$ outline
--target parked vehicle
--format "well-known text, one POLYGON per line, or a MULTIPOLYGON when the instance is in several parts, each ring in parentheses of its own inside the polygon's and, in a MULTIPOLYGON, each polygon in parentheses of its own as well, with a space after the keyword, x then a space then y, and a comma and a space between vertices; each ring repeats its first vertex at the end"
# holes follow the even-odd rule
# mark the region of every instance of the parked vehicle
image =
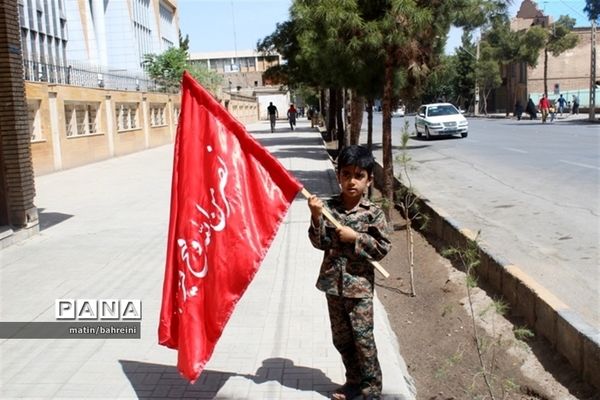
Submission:
POLYGON ((405 114, 405 108, 404 106, 400 106, 393 110, 391 116, 394 117, 403 117, 405 114))
POLYGON ((415 129, 417 137, 421 137, 423 133, 428 140, 433 136, 451 136, 459 133, 463 139, 468 136, 468 121, 456 107, 449 103, 434 103, 432 104, 426 104, 419 107, 415 120, 415 129))

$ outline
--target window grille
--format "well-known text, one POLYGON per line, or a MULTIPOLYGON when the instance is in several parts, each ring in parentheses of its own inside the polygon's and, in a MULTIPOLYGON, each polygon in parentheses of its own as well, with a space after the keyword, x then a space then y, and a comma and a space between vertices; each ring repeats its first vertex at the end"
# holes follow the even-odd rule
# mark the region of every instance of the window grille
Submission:
POLYGON ((137 103, 122 103, 116 105, 117 125, 117 129, 120 131, 134 129, 138 128, 137 113, 138 106, 137 103))
POLYGON ((71 137, 95 134, 98 133, 98 115, 99 103, 65 103, 65 128, 67 137, 71 137))
POLYGON ((40 108, 41 100, 27 100, 28 112, 28 120, 31 138, 31 141, 39 141, 43 139, 42 130, 41 118, 40 113, 40 108))

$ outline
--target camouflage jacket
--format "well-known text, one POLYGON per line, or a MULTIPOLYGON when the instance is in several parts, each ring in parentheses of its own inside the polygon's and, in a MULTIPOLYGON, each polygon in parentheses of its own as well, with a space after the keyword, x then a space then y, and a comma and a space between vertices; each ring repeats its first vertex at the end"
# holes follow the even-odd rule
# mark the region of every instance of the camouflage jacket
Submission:
POLYGON ((343 225, 351 228, 358 233, 358 239, 353 243, 344 243, 339 240, 335 232, 335 227, 322 217, 318 226, 311 225, 309 229, 309 237, 313 246, 325 252, 316 286, 320 290, 329 294, 353 298, 372 297, 374 286, 374 268, 369 260, 380 260, 391 250, 391 243, 389 239, 389 229, 383 211, 377 206, 364 197, 353 210, 345 210, 339 195, 325 201, 325 205, 335 219, 343 225))

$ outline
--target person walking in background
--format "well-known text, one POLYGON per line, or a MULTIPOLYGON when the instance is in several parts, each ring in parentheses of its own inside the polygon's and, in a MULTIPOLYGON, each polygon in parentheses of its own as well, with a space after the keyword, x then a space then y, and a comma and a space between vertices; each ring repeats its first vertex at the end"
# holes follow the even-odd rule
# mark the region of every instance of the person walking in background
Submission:
POLYGON ((289 108, 287 112, 287 117, 292 131, 293 131, 296 124, 296 119, 298 112, 293 103, 291 103, 289 108))
POLYGON ((573 106, 572 108, 573 114, 578 114, 579 112, 579 99, 577 95, 573 95, 573 106))
POLYGON ((548 99, 546 94, 544 93, 541 98, 539 102, 538 107, 542 115, 542 123, 546 123, 547 118, 549 113, 550 103, 548 99))
POLYGON ((391 250, 390 233, 383 210, 363 196, 373 180, 374 159, 370 150, 362 146, 353 145, 343 148, 338 157, 337 176, 341 189, 341 193, 324 202, 315 195, 307 199, 312 217, 308 233, 312 246, 324 252, 316 287, 326 294, 334 346, 341 355, 345 370, 346 382, 332 394, 332 400, 350 400, 362 394, 362 399, 381 399, 382 377, 374 336, 373 302, 374 284, 374 269, 369 260, 381 260, 391 250), (344 226, 337 228, 322 217, 325 207, 344 226))
POLYGON ((312 106, 310 106, 307 112, 307 117, 311 122, 311 128, 314 128, 315 124, 315 114, 314 110, 312 106))
POLYGON ((520 122, 522 115, 523 111, 523 107, 520 101, 521 100, 517 100, 515 106, 514 114, 520 122))
POLYGON ((556 115, 556 102, 552 101, 549 101, 550 106, 549 107, 550 120, 551 124, 554 120, 556 115))
POLYGON ((558 99, 557 98, 558 108, 559 115, 562 116, 563 112, 564 112, 565 106, 567 102, 565 98, 564 98, 562 94, 561 93, 558 99))
POLYGON ((527 104, 526 108, 526 112, 529 114, 530 118, 530 120, 533 120, 537 118, 537 112, 536 107, 531 97, 530 97, 527 104))
POLYGON ((271 132, 274 132, 276 121, 278 117, 278 111, 276 105, 275 107, 271 101, 268 106, 267 109, 270 122, 271 132))

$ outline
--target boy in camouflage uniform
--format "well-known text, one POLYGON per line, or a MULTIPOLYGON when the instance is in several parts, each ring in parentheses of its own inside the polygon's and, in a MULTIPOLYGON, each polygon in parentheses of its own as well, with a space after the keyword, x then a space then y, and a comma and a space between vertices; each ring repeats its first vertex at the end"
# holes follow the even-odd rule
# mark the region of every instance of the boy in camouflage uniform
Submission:
POLYGON ((374 159, 370 151, 364 147, 355 145, 344 148, 338 158, 338 168, 337 175, 341 190, 340 194, 324 202, 314 195, 307 201, 311 212, 311 225, 309 229, 309 237, 313 246, 325 252, 316 287, 326 293, 334 346, 340 352, 346 371, 346 383, 332 394, 332 398, 338 400, 349 400, 362 394, 364 399, 379 399, 382 391, 382 376, 373 334, 373 311, 374 269, 369 260, 381 260, 391 248, 387 223, 382 210, 362 195, 372 182, 374 159), (322 211, 325 206, 343 227, 338 229, 323 218, 322 211))

